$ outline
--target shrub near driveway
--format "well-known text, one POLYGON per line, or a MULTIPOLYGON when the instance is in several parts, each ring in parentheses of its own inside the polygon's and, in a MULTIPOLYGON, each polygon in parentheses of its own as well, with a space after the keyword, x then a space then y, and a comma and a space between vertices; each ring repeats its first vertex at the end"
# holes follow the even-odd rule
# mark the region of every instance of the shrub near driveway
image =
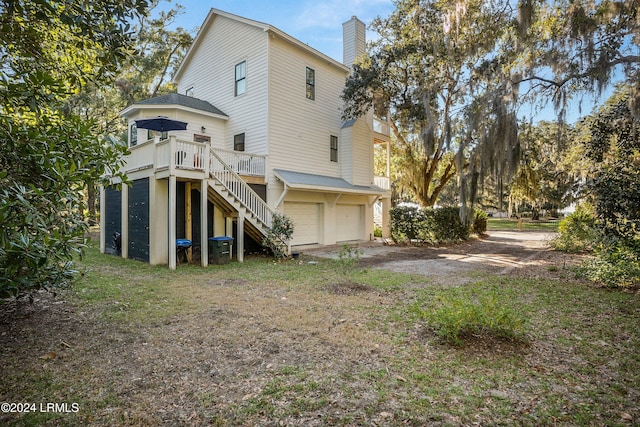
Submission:
POLYGON ((432 282, 429 277, 394 273, 383 270, 353 268, 349 273, 352 282, 364 285, 340 293, 334 285, 346 282, 339 261, 301 256, 299 260, 274 263, 270 258, 247 258, 245 262, 202 268, 183 264, 175 271, 99 254, 90 248, 82 265, 85 280, 76 284, 73 292, 37 298, 37 311, 24 306, 19 317, 5 312, 0 322, 0 347, 3 359, 3 374, 0 378, 0 397, 7 402, 78 402, 78 413, 0 414, 1 425, 195 425, 342 425, 568 425, 631 425, 639 421, 640 361, 637 356, 640 345, 640 295, 599 289, 575 281, 497 276, 477 277, 469 290, 432 282), (425 309, 442 301, 482 302, 486 290, 496 309, 503 306, 524 317, 527 342, 522 343, 479 334, 455 347, 440 340, 429 321, 414 316, 413 307, 425 309))
POLYGON ((458 207, 446 207, 434 209, 428 208, 422 208, 411 206, 398 206, 390 210, 391 226, 391 236, 394 241, 400 243, 423 242, 434 244, 445 242, 453 242, 467 239, 469 237, 470 227, 461 221, 458 207))

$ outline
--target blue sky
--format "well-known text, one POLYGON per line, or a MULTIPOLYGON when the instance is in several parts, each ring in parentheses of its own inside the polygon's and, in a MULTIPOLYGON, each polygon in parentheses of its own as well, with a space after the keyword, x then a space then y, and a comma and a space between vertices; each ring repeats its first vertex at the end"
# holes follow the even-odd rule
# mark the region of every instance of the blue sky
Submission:
MULTIPOLYGON (((188 30, 195 36, 197 28, 203 23, 210 9, 213 8, 272 25, 288 34, 336 60, 342 63, 342 23, 348 20, 355 15, 369 27, 370 22, 377 16, 387 17, 394 11, 393 0, 244 0, 170 0, 161 3, 160 8, 167 9, 172 7, 177 3, 185 7, 176 24, 188 30)), ((571 123, 576 121, 579 117, 590 113, 594 102, 593 97, 588 95, 582 101, 582 112, 578 109, 579 100, 571 101, 567 115, 567 121, 571 123)), ((549 104, 535 115, 535 120, 555 120, 557 116, 549 104)), ((527 108, 522 108, 520 115, 528 115, 534 113, 527 108)), ((375 34, 367 30, 367 40, 375 39, 375 34)), ((609 96, 605 94, 596 103, 602 102, 609 96)))
MULTIPOLYGON (((163 8, 168 8, 180 3, 185 8, 177 24, 195 35, 195 29, 203 23, 210 9, 215 8, 244 17, 270 24, 336 60, 342 62, 342 23, 348 20, 355 15, 367 25, 377 16, 387 17, 395 8, 391 0, 270 0, 176 0, 171 3, 167 3, 163 8)), ((368 40, 373 37, 373 33, 367 33, 368 40)))

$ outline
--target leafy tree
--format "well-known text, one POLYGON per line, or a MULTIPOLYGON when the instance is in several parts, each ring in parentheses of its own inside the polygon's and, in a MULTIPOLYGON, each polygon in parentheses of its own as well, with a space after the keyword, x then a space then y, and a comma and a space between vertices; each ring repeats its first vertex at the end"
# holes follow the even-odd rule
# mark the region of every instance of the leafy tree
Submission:
POLYGON ((529 85, 529 96, 553 100, 562 120, 568 104, 576 94, 600 94, 612 81, 625 80, 631 83, 627 88, 631 95, 630 100, 636 113, 640 111, 640 56, 637 49, 640 39, 640 0, 607 1, 563 0, 551 2, 540 2, 533 0, 524 0, 519 3, 520 22, 518 55, 515 62, 521 76, 517 83, 529 85))
POLYGON ((95 122, 88 120, 65 107, 65 102, 90 84, 105 84, 113 80, 121 64, 133 54, 130 21, 145 11, 146 0, 97 0, 90 3, 78 0, 56 1, 24 1, 0 0, 0 28, 2 68, 0 72, 0 217, 0 297, 20 296, 39 288, 52 289, 69 284, 73 273, 72 255, 81 250, 86 226, 79 213, 82 202, 81 192, 85 182, 96 181, 108 170, 117 176, 120 156, 126 148, 104 142, 96 131, 95 122))
MULTIPOLYGON (((599 92, 620 78, 629 80, 629 104, 634 112, 640 112, 639 70, 640 58, 637 54, 640 30, 639 0, 605 1, 562 0, 555 2, 524 0, 516 3, 506 1, 459 0, 455 2, 408 0, 396 1, 396 10, 389 18, 375 20, 373 27, 381 37, 372 46, 371 55, 357 64, 344 92, 346 117, 357 117, 372 107, 381 115, 388 109, 392 117, 391 126, 397 142, 403 150, 404 174, 398 181, 415 193, 415 198, 423 204, 432 205, 457 170, 461 204, 474 203, 484 180, 493 180, 499 198, 505 191, 503 183, 510 180, 521 157, 516 114, 519 105, 524 102, 542 105, 552 99, 562 120, 568 102, 575 96, 599 92), (455 163, 447 159, 445 153, 455 153, 455 163)), ((533 168, 532 153, 528 153, 528 169, 521 169, 519 177, 522 191, 532 182, 540 184, 548 181, 533 168)), ((557 200, 565 190, 540 187, 538 192, 546 191, 557 200)))
POLYGON ((176 18, 183 13, 183 6, 176 4, 171 10, 154 13, 160 3, 160 0, 152 0, 148 13, 139 16, 135 27, 137 31, 137 47, 139 54, 129 60, 116 80, 116 86, 126 106, 140 100, 172 92, 177 90, 171 80, 172 73, 180 64, 186 52, 191 45, 193 38, 189 31, 181 27, 173 28, 176 18))
POLYGON ((625 90, 617 94, 603 107, 586 120, 592 137, 585 141, 586 154, 592 162, 588 184, 593 201, 596 216, 605 236, 633 248, 636 254, 640 254, 640 120, 632 114, 629 104, 629 95, 625 90))
POLYGON ((387 19, 376 19, 372 25, 381 37, 373 44, 370 56, 357 64, 343 94, 346 117, 357 117, 372 107, 381 115, 388 110, 397 151, 401 153, 397 181, 402 188, 411 192, 422 205, 433 206, 449 182, 459 173, 462 191, 461 201, 474 199, 480 175, 489 169, 500 176, 515 165, 517 150, 516 125, 513 104, 504 96, 513 90, 503 73, 503 69, 493 62, 497 51, 508 42, 512 18, 503 10, 507 3, 475 1, 460 2, 401 0, 396 3, 396 11, 387 19), (462 173, 468 167, 471 173, 462 173))
MULTIPOLYGON (((152 0, 147 10, 132 21, 132 31, 136 34, 135 41, 136 54, 126 57, 112 82, 108 84, 91 82, 83 87, 79 92, 66 100, 64 108, 84 118, 95 122, 97 134, 104 135, 111 139, 126 140, 126 126, 119 116, 120 111, 128 105, 140 100, 175 91, 175 87, 170 81, 171 74, 181 61, 192 41, 191 34, 181 27, 173 29, 176 17, 182 12, 183 6, 175 5, 171 10, 155 13, 160 4, 160 0, 152 0)), ((96 206, 97 182, 86 182, 86 204, 89 223, 97 223, 96 206)))
POLYGON ((529 203, 533 209, 533 218, 537 219, 540 209, 546 208, 556 212, 561 208, 567 206, 572 202, 579 183, 579 177, 573 169, 573 165, 565 160, 572 157, 567 155, 577 142, 573 127, 567 125, 548 122, 541 122, 535 125, 521 125, 520 137, 521 143, 521 156, 517 170, 510 184, 510 199, 516 202, 521 201, 529 203))
POLYGON ((581 249, 587 247, 593 248, 596 257, 585 263, 582 270, 588 279, 614 287, 621 286, 640 286, 640 140, 639 136, 640 124, 638 116, 634 115, 629 100, 629 91, 625 88, 620 88, 605 104, 582 123, 580 137, 584 147, 584 155, 588 160, 586 173, 588 194, 595 216, 578 212, 567 219, 559 237, 552 243, 561 249, 581 249))

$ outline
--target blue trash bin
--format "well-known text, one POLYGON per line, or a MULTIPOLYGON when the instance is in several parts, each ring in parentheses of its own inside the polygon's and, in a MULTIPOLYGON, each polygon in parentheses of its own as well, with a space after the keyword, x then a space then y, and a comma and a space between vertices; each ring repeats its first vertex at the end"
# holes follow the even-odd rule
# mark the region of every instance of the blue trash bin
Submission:
POLYGON ((212 237, 208 239, 209 243, 209 249, 210 263, 217 264, 225 264, 230 261, 232 245, 234 240, 232 237, 224 236, 219 236, 217 237, 212 237))
POLYGON ((176 239, 176 257, 179 264, 182 262, 189 262, 188 255, 188 251, 192 245, 192 241, 188 239, 176 239))

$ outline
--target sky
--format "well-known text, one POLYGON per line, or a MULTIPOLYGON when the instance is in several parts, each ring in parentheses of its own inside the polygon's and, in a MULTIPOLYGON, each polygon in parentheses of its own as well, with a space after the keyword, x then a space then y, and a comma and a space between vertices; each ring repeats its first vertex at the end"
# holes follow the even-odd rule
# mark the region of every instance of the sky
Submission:
MULTIPOLYGON (((378 16, 386 17, 395 9, 391 0, 235 0, 175 0, 171 3, 166 3, 165 8, 170 8, 178 4, 184 6, 183 14, 178 18, 177 25, 196 35, 196 30, 204 21, 210 9, 214 8, 247 18, 269 24, 336 60, 342 63, 342 24, 355 15, 368 26, 373 19, 378 16)), ((367 31, 367 39, 371 40, 375 34, 367 31)))
MULTIPOLYGON (((269 24, 336 60, 342 63, 342 23, 348 21, 352 16, 356 16, 368 26, 375 17, 388 17, 395 9, 392 0, 169 0, 161 3, 160 8, 165 9, 173 8, 177 3, 185 7, 176 22, 176 27, 181 26, 195 36, 197 30, 202 24, 211 8, 217 9, 247 18, 269 24)), ((594 103, 602 103, 609 95, 604 95, 597 100, 587 94, 581 103, 577 100, 570 103, 566 118, 568 123, 574 123, 582 116, 590 113, 594 103)), ((557 114, 549 104, 537 113, 524 108, 519 115, 534 115, 534 121, 545 120, 553 121, 557 119, 557 114)), ((377 34, 367 29, 367 41, 374 40, 377 34)))

